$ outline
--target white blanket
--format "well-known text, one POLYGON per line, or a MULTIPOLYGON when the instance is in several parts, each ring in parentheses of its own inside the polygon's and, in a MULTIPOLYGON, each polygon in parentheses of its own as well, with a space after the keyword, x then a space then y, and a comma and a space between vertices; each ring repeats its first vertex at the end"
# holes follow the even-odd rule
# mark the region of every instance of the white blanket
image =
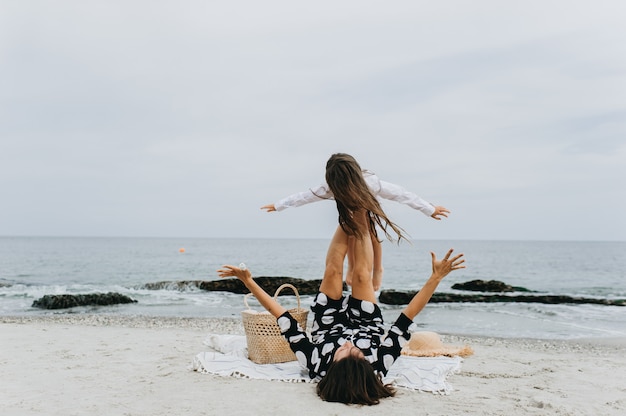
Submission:
MULTIPOLYGON (((315 382, 308 375, 308 371, 299 365, 298 361, 276 364, 256 364, 247 359, 247 348, 245 336, 239 335, 227 335, 209 334, 204 342, 212 351, 198 353, 193 361, 192 370, 204 373, 226 376, 289 382, 315 382)), ((448 394, 454 389, 446 380, 448 375, 459 372, 463 358, 459 357, 416 357, 400 356, 393 365, 383 381, 398 387, 441 394, 448 394)))

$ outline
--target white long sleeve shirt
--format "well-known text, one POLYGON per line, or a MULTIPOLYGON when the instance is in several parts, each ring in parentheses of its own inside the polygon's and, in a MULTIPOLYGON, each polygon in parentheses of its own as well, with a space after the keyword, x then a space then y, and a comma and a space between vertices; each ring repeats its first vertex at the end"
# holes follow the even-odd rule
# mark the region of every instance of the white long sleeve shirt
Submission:
MULTIPOLYGON (((430 217, 435 211, 435 206, 424 200, 415 194, 398 185, 380 180, 376 174, 364 170, 363 175, 366 183, 371 192, 377 197, 401 203, 419 211, 430 217)), ((276 211, 281 211, 293 207, 297 207, 311 203, 329 199, 334 199, 332 192, 327 184, 322 184, 307 191, 296 193, 280 200, 274 204, 276 211)))

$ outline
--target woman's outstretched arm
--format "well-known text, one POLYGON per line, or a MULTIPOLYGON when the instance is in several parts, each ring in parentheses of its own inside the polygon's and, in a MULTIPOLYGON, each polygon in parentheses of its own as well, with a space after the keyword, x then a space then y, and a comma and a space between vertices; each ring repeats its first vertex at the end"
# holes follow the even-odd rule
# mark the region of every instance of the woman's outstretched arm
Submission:
POLYGON ((453 257, 453 249, 450 249, 446 254, 442 260, 437 260, 435 253, 431 251, 432 261, 432 274, 422 288, 413 298, 403 311, 408 318, 412 320, 422 311, 431 298, 441 280, 452 271, 458 269, 465 268, 463 254, 459 254, 453 257))
POLYGON ((267 311, 275 317, 278 318, 288 310, 282 306, 253 280, 251 272, 249 270, 230 265, 225 265, 217 271, 219 276, 223 278, 226 277, 236 277, 244 284, 267 311))

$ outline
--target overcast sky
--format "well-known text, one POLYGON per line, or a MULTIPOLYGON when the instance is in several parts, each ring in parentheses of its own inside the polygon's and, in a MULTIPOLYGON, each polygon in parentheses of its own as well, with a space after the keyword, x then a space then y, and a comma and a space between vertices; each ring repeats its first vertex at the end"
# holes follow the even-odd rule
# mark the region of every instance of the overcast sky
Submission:
POLYGON ((405 206, 386 202, 387 213, 415 239, 626 240, 626 3, 622 1, 344 1, 0 1, 0 236, 103 236, 329 238, 336 224, 336 205, 327 201, 268 215, 259 207, 323 182, 325 162, 333 152, 349 152, 367 169, 453 211, 449 219, 437 222, 405 206))

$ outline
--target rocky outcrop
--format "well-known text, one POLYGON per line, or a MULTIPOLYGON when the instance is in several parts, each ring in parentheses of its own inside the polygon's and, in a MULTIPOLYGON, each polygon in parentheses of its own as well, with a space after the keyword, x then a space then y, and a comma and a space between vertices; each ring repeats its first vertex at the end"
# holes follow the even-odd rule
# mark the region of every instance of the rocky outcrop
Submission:
MULTIPOLYGON (((551 304, 598 304, 603 305, 626 306, 626 299, 606 299, 594 298, 574 297, 562 295, 473 295, 442 293, 435 293, 430 300, 431 303, 442 303, 446 302, 450 303, 471 302, 483 303, 504 302, 538 303, 551 304)), ((391 305, 404 305, 409 303, 417 291, 401 291, 387 290, 380 293, 379 298, 379 302, 391 305)))
MULTIPOLYGON (((166 281, 150 283, 141 286, 140 289, 157 290, 167 289, 172 290, 186 290, 191 287, 209 291, 225 291, 240 294, 245 294, 250 291, 237 279, 222 279, 211 281, 194 280, 184 281, 166 281)), ((287 277, 273 277, 261 276, 253 278, 265 291, 272 295, 282 284, 289 283, 296 287, 300 295, 312 295, 317 293, 322 279, 309 280, 287 277)), ((291 290, 285 288, 280 294, 292 294, 291 290)))
POLYGON ((494 280, 484 281, 486 280, 473 280, 468 282, 453 284, 452 289, 471 291, 490 292, 531 292, 527 289, 522 287, 516 287, 512 286, 500 281, 494 280))
POLYGON ((51 295, 46 295, 34 301, 31 307, 35 307, 45 309, 61 309, 70 308, 78 306, 101 306, 119 304, 136 303, 137 301, 125 295, 117 293, 110 292, 105 294, 100 293, 88 294, 73 294, 51 295))
MULTIPOLYGON (((525 295, 503 294, 514 292, 529 292, 536 293, 524 288, 511 286, 499 281, 488 281, 476 280, 464 283, 464 290, 487 292, 498 292, 502 294, 469 294, 447 293, 435 293, 430 302, 440 303, 445 302, 451 303, 470 302, 484 303, 489 302, 515 302, 556 304, 560 303, 569 304, 594 304, 626 306, 626 300, 618 300, 575 297, 560 295, 525 295)), ((250 291, 237 279, 222 279, 212 281, 193 280, 183 281, 165 281, 150 283, 141 286, 140 289, 159 290, 186 290, 193 288, 210 291, 225 291, 243 295, 250 291)), ((300 295, 313 295, 318 293, 321 280, 310 280, 288 277, 261 276, 253 278, 266 292, 273 295, 278 287, 286 282, 296 286, 300 295)), ((384 290, 379 293, 379 302, 391 305, 407 305, 417 291, 407 291, 384 290)), ((280 294, 291 295, 291 290, 286 289, 280 294)), ((344 290, 348 289, 344 282, 344 290)))

